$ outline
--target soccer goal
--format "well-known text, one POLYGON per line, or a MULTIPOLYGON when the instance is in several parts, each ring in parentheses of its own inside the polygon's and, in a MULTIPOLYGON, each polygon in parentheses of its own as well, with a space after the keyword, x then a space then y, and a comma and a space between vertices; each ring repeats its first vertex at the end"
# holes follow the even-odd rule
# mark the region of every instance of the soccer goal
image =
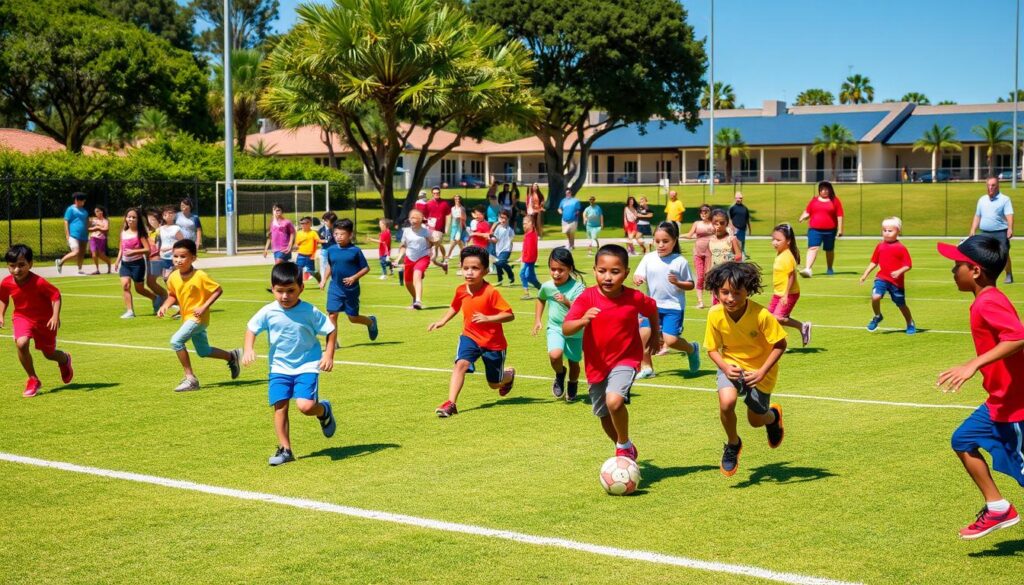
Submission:
MULTIPOLYGON (((235 219, 237 238, 236 247, 240 249, 263 249, 272 218, 272 206, 278 204, 283 208, 285 217, 297 225, 300 218, 307 215, 313 217, 314 224, 318 224, 320 215, 329 210, 330 192, 329 181, 245 180, 235 180, 232 184, 235 197, 235 219)), ((223 180, 216 183, 216 249, 221 250, 226 244, 226 228, 225 205, 226 185, 223 180)))

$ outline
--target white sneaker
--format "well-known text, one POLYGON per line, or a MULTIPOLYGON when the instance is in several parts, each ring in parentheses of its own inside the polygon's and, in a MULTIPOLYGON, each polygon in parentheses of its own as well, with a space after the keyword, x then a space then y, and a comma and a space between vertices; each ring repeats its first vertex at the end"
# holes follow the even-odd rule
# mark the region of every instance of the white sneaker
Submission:
POLYGON ((185 377, 174 390, 176 392, 181 392, 197 390, 200 388, 199 380, 195 378, 185 377))
POLYGON ((650 369, 642 369, 637 375, 637 379, 645 379, 654 378, 656 374, 655 374, 654 370, 650 369))
POLYGON ((812 276, 812 272, 810 268, 806 268, 804 269, 799 271, 800 276, 804 277, 805 278, 809 278, 812 276))
POLYGON ((62 263, 60 259, 56 259, 58 260, 55 260, 55 266, 59 275, 62 273, 62 263))
POLYGON ((130 319, 135 318, 135 314, 132 310, 128 310, 119 317, 122 319, 130 319))
POLYGON ((383 274, 379 276, 379 280, 387 280, 388 276, 385 274, 383 274))

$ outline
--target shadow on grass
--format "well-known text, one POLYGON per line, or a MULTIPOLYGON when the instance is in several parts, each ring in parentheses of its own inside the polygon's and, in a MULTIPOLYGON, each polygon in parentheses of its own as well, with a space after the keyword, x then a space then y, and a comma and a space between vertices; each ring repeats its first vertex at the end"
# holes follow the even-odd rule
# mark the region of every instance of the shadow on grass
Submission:
POLYGON ((779 483, 800 483, 819 480, 837 476, 837 475, 823 468, 807 467, 791 467, 789 461, 764 465, 753 469, 748 479, 732 486, 734 488, 745 488, 770 482, 779 483))
POLYGON ((551 402, 550 400, 533 397, 523 396, 516 396, 516 397, 500 399, 461 411, 463 413, 475 410, 489 409, 495 407, 503 406, 526 405, 551 402))
POLYGON ((373 454, 388 449, 396 449, 402 446, 394 443, 371 443, 327 448, 299 457, 299 459, 319 457, 330 457, 332 461, 336 461, 345 459, 373 454))
POLYGON ((1024 553, 1024 540, 1011 540, 997 543, 994 547, 985 550, 968 553, 968 556, 977 558, 992 557, 997 557, 1016 556, 1024 553))
POLYGON ((819 347, 802 347, 800 348, 790 348, 786 350, 786 353, 797 354, 815 354, 829 351, 828 349, 819 347))
MULTIPOLYGON (((884 335, 895 334, 906 335, 905 329, 887 329, 880 332, 884 335)), ((918 328, 916 333, 921 333, 928 332, 928 329, 922 328, 918 328)))
MULTIPOLYGON (((638 379, 637 383, 649 382, 652 383, 659 383, 659 378, 669 375, 679 377, 684 379, 691 380, 707 375, 711 375, 716 374, 717 370, 709 369, 700 369, 694 373, 690 373, 689 368, 680 368, 676 369, 665 369, 659 370, 657 377, 642 380, 638 379)), ((660 380, 661 383, 665 383, 670 382, 670 380, 660 380)))
POLYGON ((71 383, 40 393, 40 396, 50 394, 66 391, 91 391, 113 387, 121 385, 119 383, 103 382, 88 382, 86 383, 71 383))
POLYGON ((202 389, 215 388, 223 388, 244 387, 258 385, 266 385, 267 381, 264 379, 246 379, 242 380, 231 380, 210 384, 203 384, 202 389))
POLYGON ((343 344, 341 349, 348 348, 362 347, 381 346, 396 345, 406 343, 403 341, 367 341, 362 343, 350 344, 343 344))
MULTIPOLYGON (((641 485, 645 487, 653 485, 665 479, 671 478, 682 477, 695 473, 718 470, 718 466, 708 465, 700 465, 673 467, 658 467, 648 460, 640 462, 640 469, 642 478, 641 485)), ((636 493, 643 493, 644 490, 640 490, 636 493)))

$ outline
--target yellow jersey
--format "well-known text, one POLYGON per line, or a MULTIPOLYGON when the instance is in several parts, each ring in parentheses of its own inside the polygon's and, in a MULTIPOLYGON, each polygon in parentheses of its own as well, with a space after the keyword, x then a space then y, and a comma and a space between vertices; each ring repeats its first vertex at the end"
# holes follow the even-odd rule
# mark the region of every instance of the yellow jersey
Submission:
MULTIPOLYGON (((722 304, 715 305, 708 313, 704 346, 709 351, 718 351, 726 362, 738 366, 745 371, 754 371, 760 369, 766 361, 775 344, 788 337, 774 316, 758 303, 748 299, 745 312, 738 320, 734 320, 727 312, 722 304)), ((776 385, 778 374, 778 361, 767 373, 757 388, 766 393, 770 393, 776 385)))
POLYGON ((681 222, 682 220, 685 209, 681 201, 677 200, 668 202, 665 207, 666 218, 668 221, 681 222))
MULTIPOLYGON (((782 252, 777 255, 773 263, 773 294, 777 295, 781 295, 785 292, 788 280, 791 275, 795 275, 797 268, 797 263, 791 251, 787 248, 782 252)), ((795 278, 793 284, 789 291, 789 294, 795 294, 800 292, 799 281, 795 278)))
POLYGON ((183 278, 177 269, 169 275, 167 282, 168 293, 176 299, 183 319, 192 320, 204 325, 209 325, 210 315, 209 309, 198 319, 192 312, 206 302, 216 291, 220 289, 220 285, 211 279, 204 271, 193 269, 190 274, 183 278))
POLYGON ((313 230, 308 231, 299 230, 295 236, 295 244, 298 254, 311 257, 315 254, 319 246, 319 235, 313 230))

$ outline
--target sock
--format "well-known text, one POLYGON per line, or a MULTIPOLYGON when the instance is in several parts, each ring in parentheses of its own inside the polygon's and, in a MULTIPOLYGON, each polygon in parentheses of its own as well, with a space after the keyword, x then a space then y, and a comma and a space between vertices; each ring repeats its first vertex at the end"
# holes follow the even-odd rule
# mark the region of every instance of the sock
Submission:
POLYGON ((566 372, 564 369, 561 373, 556 372, 556 378, 559 380, 564 382, 564 380, 566 376, 566 372))
POLYGON ((1010 504, 1006 499, 1002 499, 997 501, 991 502, 986 502, 986 505, 989 511, 997 513, 1004 513, 1009 510, 1010 504))
POLYGON ((621 444, 616 442, 616 448, 619 449, 628 449, 633 446, 631 440, 627 440, 627 442, 621 444))

